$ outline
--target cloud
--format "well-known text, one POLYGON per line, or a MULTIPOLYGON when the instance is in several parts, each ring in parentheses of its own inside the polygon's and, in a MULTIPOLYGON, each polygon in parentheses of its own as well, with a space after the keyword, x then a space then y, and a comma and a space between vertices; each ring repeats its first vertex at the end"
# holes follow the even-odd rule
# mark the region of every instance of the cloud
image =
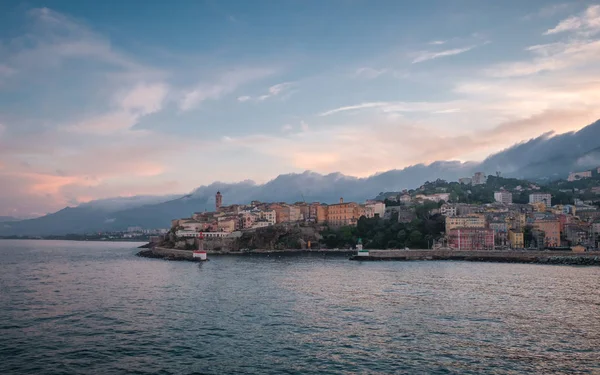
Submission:
POLYGON ((368 109, 376 109, 384 113, 415 112, 446 113, 449 111, 455 112, 461 110, 458 108, 452 108, 453 105, 460 104, 457 102, 442 102, 438 103, 434 102, 368 102, 355 105, 341 107, 323 112, 318 116, 328 116, 342 112, 357 111, 368 109))
POLYGON ((167 85, 161 84, 147 84, 143 83, 117 96, 115 100, 117 108, 113 112, 91 117, 73 124, 61 127, 65 131, 70 131, 100 135, 108 135, 118 133, 130 129, 139 122, 143 116, 160 111, 168 91, 167 85))
POLYGON ((126 93, 120 101, 120 106, 125 110, 143 115, 158 112, 162 107, 165 98, 168 92, 168 88, 165 84, 159 83, 149 84, 143 83, 138 85, 126 93))
POLYGON ((529 21, 535 18, 546 18, 551 17, 568 9, 573 4, 565 3, 561 3, 559 4, 554 4, 541 8, 538 12, 532 13, 527 15, 522 18, 525 21, 529 21))
POLYGON ((203 102, 210 99, 215 100, 234 92, 240 87, 251 82, 260 80, 274 73, 274 69, 260 68, 241 68, 221 74, 218 78, 212 82, 201 82, 194 88, 184 92, 179 106, 182 111, 188 111, 197 108, 203 102))
POLYGON ((238 97, 238 101, 243 102, 251 100, 264 101, 276 97, 281 96, 279 97, 286 98, 293 93, 289 90, 295 86, 295 82, 283 82, 269 87, 266 94, 261 95, 254 98, 250 96, 244 96, 238 97))
POLYGON ((574 32, 586 36, 591 36, 600 33, 600 5, 592 5, 579 15, 569 17, 563 20, 555 27, 546 31, 543 35, 549 35, 567 32, 574 32))
POLYGON ((415 64, 443 57, 452 56, 464 53, 470 51, 477 46, 469 46, 461 48, 450 49, 441 51, 422 51, 415 54, 416 56, 411 63, 415 64))
POLYGON ((290 132, 293 128, 294 127, 290 124, 286 124, 284 125, 283 125, 281 129, 283 133, 284 132, 290 132))
POLYGON ((434 45, 442 45, 446 43, 446 41, 442 40, 435 40, 430 42, 427 44, 434 45))
POLYGON ((568 68, 597 63, 600 59, 600 40, 571 40, 564 42, 560 42, 530 46, 526 50, 533 54, 534 58, 528 61, 522 61, 498 64, 485 70, 485 74, 495 77, 510 77, 525 76, 550 71, 562 70, 568 68))
POLYGON ((376 69, 368 67, 362 67, 360 68, 359 68, 355 71, 354 76, 360 78, 373 79, 378 77, 383 74, 387 73, 389 71, 386 69, 376 69))

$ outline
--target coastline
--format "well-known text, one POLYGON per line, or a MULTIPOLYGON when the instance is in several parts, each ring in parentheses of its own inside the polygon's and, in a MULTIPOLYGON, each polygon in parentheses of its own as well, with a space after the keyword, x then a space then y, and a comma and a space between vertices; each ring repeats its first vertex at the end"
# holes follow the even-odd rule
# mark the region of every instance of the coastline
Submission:
POLYGON ((584 253, 576 253, 568 251, 540 251, 522 250, 518 251, 514 250, 505 251, 493 250, 471 250, 467 251, 451 250, 370 250, 368 256, 362 256, 354 255, 349 259, 357 261, 409 261, 422 260, 491 262, 504 263, 555 264, 600 266, 600 252, 584 253))
MULTIPOLYGON (((571 265, 594 266, 600 266, 600 252, 588 253, 576 253, 565 251, 531 251, 527 250, 517 251, 497 251, 493 250, 475 251, 441 250, 369 250, 369 256, 358 256, 354 250, 300 250, 289 249, 285 250, 257 250, 242 252, 208 252, 209 257, 225 255, 234 256, 291 256, 303 254, 313 254, 347 256, 350 260, 361 261, 461 261, 509 263, 571 265)), ((190 261, 195 261, 192 250, 181 250, 156 247, 139 251, 136 256, 156 259, 190 261)))

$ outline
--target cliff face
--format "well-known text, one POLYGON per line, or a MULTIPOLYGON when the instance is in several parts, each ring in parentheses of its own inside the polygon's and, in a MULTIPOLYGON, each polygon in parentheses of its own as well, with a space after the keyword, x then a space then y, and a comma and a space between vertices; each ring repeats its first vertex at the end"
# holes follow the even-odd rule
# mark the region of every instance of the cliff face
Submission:
POLYGON ((277 225, 269 227, 256 229, 256 231, 243 233, 241 237, 237 239, 233 246, 235 250, 241 250, 245 249, 252 250, 256 249, 267 250, 305 249, 306 249, 310 240, 311 248, 315 248, 321 238, 316 227, 290 227, 277 225))

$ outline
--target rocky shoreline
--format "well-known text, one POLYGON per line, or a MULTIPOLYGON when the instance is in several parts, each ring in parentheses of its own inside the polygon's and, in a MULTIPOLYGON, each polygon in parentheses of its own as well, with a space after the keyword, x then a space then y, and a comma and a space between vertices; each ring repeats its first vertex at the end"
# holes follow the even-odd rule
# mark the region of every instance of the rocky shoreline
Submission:
MULTIPOLYGON (((600 253, 583 253, 540 251, 461 251, 445 250, 441 251, 435 250, 371 250, 369 256, 357 256, 354 250, 300 250, 288 249, 286 250, 256 250, 240 252, 209 252, 209 256, 231 255, 236 256, 289 256, 305 254, 347 256, 350 260, 363 261, 406 261, 421 260, 489 262, 507 263, 542 264, 561 265, 600 266, 600 253)), ((147 258, 180 261, 195 261, 192 250, 184 250, 156 247, 142 250, 135 255, 147 258)))
POLYGON ((484 251, 428 250, 374 250, 369 252, 369 256, 362 256, 354 255, 349 259, 359 261, 402 261, 425 260, 489 262, 507 263, 570 265, 593 266, 600 266, 600 252, 592 253, 576 253, 565 251, 492 251, 484 251))

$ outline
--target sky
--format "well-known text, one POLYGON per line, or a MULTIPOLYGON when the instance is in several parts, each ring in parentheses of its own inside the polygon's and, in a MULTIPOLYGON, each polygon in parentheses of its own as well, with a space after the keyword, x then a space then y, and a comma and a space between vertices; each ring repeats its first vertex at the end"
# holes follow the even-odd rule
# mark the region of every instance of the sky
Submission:
POLYGON ((439 160, 480 160, 512 145, 550 131, 558 134, 579 129, 600 118, 600 1, 507 1, 454 0, 390 1, 381 0, 179 1, 2 1, 0 5, 0 215, 22 217, 37 216, 96 199, 120 196, 184 193, 214 181, 232 182, 250 179, 261 184, 281 174, 309 170, 321 173, 339 172, 361 177, 392 169, 439 160))

